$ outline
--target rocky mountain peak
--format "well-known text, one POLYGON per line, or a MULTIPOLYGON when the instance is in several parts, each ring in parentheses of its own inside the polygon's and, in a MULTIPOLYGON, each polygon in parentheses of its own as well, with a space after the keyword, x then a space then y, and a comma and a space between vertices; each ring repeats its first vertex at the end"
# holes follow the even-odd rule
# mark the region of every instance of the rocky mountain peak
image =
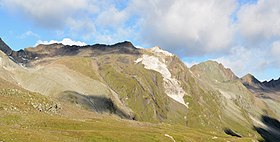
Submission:
POLYGON ((246 86, 252 86, 261 85, 262 83, 251 74, 248 74, 244 76, 241 78, 242 83, 246 86))
POLYGON ((191 68, 192 71, 198 75, 196 76, 205 76, 202 78, 206 78, 220 82, 232 80, 235 80, 239 78, 228 68, 225 68, 222 64, 218 63, 219 62, 208 60, 210 61, 203 62, 199 64, 195 65, 192 67, 191 68))

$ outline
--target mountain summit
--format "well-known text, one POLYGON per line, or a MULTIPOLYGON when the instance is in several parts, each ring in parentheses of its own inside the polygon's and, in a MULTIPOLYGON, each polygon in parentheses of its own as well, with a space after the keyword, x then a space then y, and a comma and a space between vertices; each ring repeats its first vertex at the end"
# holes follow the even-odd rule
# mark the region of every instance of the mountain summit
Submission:
POLYGON ((241 78, 242 83, 246 86, 248 87, 259 88, 263 87, 262 81, 261 83, 258 79, 256 79, 252 74, 248 74, 246 75, 241 78))
POLYGON ((208 61, 195 65, 192 67, 191 68, 192 71, 197 74, 198 77, 204 76, 203 77, 208 79, 210 80, 214 80, 220 82, 221 82, 238 79, 238 78, 231 70, 231 69, 226 68, 221 64, 215 61, 208 61))

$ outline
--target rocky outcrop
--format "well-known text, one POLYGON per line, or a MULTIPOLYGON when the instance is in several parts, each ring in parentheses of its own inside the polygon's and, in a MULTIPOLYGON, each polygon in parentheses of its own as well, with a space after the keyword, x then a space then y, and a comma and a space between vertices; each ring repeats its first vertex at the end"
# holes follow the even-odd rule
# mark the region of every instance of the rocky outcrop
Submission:
POLYGON ((257 79, 251 74, 249 74, 245 75, 245 76, 241 78, 241 81, 244 85, 245 86, 249 89, 263 89, 265 88, 263 83, 261 82, 257 79))

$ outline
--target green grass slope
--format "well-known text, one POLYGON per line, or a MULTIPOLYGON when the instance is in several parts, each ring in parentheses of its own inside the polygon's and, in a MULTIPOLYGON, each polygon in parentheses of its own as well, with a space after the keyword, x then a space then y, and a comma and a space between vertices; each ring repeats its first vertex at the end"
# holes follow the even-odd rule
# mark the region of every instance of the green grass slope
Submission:
POLYGON ((141 141, 150 142, 159 141, 168 142, 168 141, 172 142, 173 140, 165 135, 172 136, 174 140, 183 142, 196 141, 238 141, 251 142, 252 138, 238 138, 230 137, 226 135, 211 131, 206 131, 185 127, 180 125, 158 124, 143 123, 134 121, 130 121, 107 115, 99 115, 89 111, 83 111, 84 118, 82 115, 77 116, 65 115, 65 111, 73 111, 81 109, 73 107, 72 109, 65 108, 64 104, 58 104, 50 98, 39 94, 15 89, 2 89, 0 92, 0 141, 10 142, 20 142, 24 141, 41 142, 61 142, 78 141, 85 142, 90 141, 103 142, 120 141, 118 142, 128 141, 143 142, 141 141))

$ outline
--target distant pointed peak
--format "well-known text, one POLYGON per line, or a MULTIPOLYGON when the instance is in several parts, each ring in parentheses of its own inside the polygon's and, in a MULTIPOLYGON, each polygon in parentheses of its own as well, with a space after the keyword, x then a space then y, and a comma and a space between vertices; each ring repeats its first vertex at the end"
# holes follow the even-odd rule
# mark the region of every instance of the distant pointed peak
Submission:
POLYGON ((216 61, 210 60, 203 62, 198 64, 191 67, 191 70, 194 72, 198 72, 199 75, 204 74, 205 76, 203 77, 208 78, 209 78, 213 80, 221 82, 223 81, 234 80, 238 79, 238 77, 233 73, 231 69, 224 67, 224 65, 216 61))
POLYGON ((247 74, 241 78, 241 79, 244 85, 245 84, 251 85, 256 84, 261 84, 261 83, 258 79, 254 78, 256 77, 249 73, 247 74))
POLYGON ((244 76, 241 78, 256 78, 251 74, 249 73, 244 76))
POLYGON ((207 60, 207 61, 202 62, 196 65, 193 66, 203 67, 203 68, 207 67, 210 68, 208 67, 212 68, 216 68, 219 69, 217 68, 224 69, 228 69, 226 68, 225 68, 223 64, 219 63, 216 61, 211 60, 207 60))

